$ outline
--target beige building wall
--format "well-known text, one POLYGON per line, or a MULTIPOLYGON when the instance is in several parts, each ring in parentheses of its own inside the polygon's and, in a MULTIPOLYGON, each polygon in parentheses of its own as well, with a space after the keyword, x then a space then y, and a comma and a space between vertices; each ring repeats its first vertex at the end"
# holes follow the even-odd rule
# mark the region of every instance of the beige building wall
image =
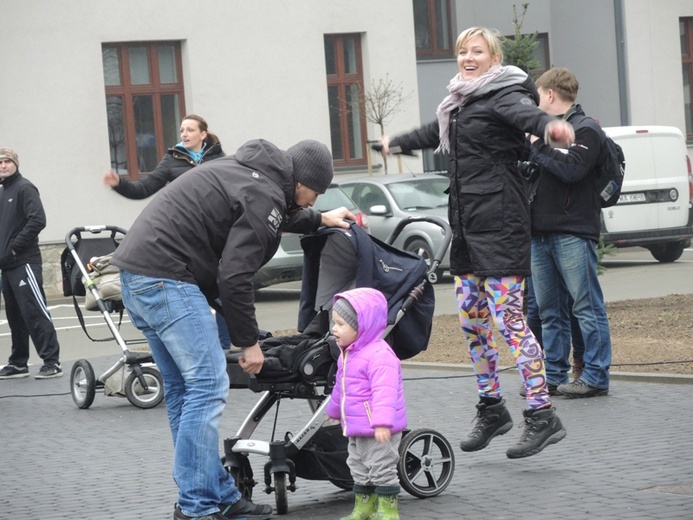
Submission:
POLYGON ((625 11, 626 64, 631 120, 631 124, 669 125, 677 127, 685 132, 683 85, 679 31, 679 17, 693 17, 693 3, 689 0, 671 0, 663 1, 641 0, 624 0, 625 11))
MULTIPOLYGON (((226 152, 231 154, 246 140, 261 137, 287 148, 302 138, 314 138, 330 145, 330 137, 323 36, 328 33, 361 33, 365 83, 387 76, 415 92, 391 124, 406 128, 419 124, 416 66, 411 3, 403 0, 294 0, 208 0, 200 4, 176 0, 2 0, 3 29, 0 34, 3 64, 0 74, 0 146, 10 146, 19 153, 22 173, 39 187, 48 217, 48 225, 40 237, 42 243, 61 243, 70 228, 83 225, 112 224, 128 228, 147 202, 126 200, 101 184, 102 173, 110 168, 101 46, 105 42, 181 40, 187 111, 207 118, 211 131, 218 135, 226 152)), ((378 138, 378 129, 369 125, 368 138, 378 138)))

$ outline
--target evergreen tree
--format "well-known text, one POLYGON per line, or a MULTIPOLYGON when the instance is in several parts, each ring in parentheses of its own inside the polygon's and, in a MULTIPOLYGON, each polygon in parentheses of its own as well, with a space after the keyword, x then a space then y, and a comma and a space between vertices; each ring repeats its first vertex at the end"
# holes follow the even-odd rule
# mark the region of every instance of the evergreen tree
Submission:
POLYGON ((514 65, 523 69, 529 72, 536 69, 540 64, 535 57, 534 53, 539 44, 537 39, 538 31, 536 31, 532 34, 522 34, 522 27, 529 3, 524 3, 522 6, 522 12, 520 16, 517 15, 516 5, 513 5, 513 16, 514 36, 505 38, 504 43, 504 60, 506 65, 514 65))

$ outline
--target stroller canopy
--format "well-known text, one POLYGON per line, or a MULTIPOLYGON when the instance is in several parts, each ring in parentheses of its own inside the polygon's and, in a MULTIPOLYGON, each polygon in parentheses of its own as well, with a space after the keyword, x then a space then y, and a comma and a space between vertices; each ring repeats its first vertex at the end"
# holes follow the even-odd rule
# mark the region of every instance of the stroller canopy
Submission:
POLYGON ((298 331, 304 331, 320 311, 327 311, 331 309, 333 294, 355 287, 370 287, 380 290, 388 301, 388 323, 391 330, 386 339, 400 359, 407 359, 426 349, 430 338, 435 302, 434 288, 427 282, 427 264, 420 256, 394 247, 379 240, 354 224, 350 229, 334 228, 322 228, 316 232, 301 238, 301 244, 304 251, 303 277, 298 324, 298 331), (418 300, 402 315, 398 314, 411 291, 423 283, 423 292, 416 291, 418 300))

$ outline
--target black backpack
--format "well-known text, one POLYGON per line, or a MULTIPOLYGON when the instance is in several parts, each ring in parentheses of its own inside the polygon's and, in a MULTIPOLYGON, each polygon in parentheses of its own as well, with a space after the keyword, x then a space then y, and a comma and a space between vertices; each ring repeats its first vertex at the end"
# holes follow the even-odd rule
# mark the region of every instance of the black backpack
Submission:
MULTIPOLYGON (((600 197, 601 207, 604 208, 613 206, 618 202, 621 192, 623 184, 625 172, 625 157, 621 146, 608 136, 604 132, 600 125, 595 119, 588 116, 584 116, 573 123, 575 128, 584 125, 594 128, 599 134, 604 136, 599 162, 596 167, 597 179, 597 183, 596 187, 600 197)), ((574 112, 574 108, 563 117, 567 120, 574 112)))
POLYGON ((622 189, 625 172, 625 157, 621 146, 607 135, 603 147, 603 158, 600 164, 598 175, 598 188, 600 195, 601 208, 611 207, 618 202, 622 189))

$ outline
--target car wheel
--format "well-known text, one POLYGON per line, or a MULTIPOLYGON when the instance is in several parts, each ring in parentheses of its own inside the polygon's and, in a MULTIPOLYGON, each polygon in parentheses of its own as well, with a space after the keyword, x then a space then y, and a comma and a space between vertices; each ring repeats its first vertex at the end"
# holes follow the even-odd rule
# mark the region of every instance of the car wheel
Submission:
POLYGON ((654 258, 660 262, 665 263, 670 263, 679 259, 682 255, 685 248, 683 242, 676 242, 670 243, 652 246, 649 249, 654 258))
MULTIPOLYGON (((405 248, 406 251, 412 252, 422 257, 430 268, 431 263, 434 259, 434 255, 428 243, 422 239, 415 239, 409 242, 405 248)), ((434 284, 438 282, 443 273, 443 269, 437 268, 431 277, 429 274, 429 281, 434 284)))

